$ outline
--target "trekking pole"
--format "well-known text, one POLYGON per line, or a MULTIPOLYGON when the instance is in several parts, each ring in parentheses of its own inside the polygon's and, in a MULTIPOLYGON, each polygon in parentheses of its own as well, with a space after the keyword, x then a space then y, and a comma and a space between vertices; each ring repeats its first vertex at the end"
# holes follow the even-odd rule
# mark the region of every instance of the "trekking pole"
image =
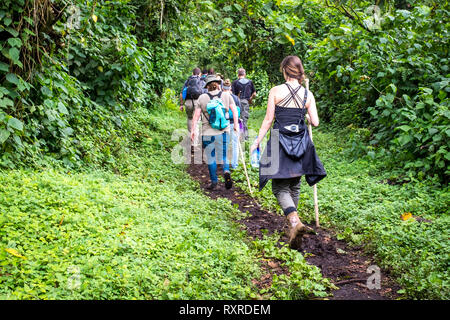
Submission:
MULTIPOLYGON (((319 227, 319 218, 318 201, 317 190, 317 186, 315 183, 313 186, 314 203, 315 217, 315 223, 316 227, 319 227)), ((308 121, 308 130, 311 140, 312 142, 313 140, 312 131, 312 127, 310 121, 308 121)), ((309 80, 307 77, 305 80, 305 86, 308 91, 309 89, 309 80)))
POLYGON ((250 194, 253 195, 253 194, 249 178, 246 167, 245 159, 243 151, 241 145, 240 141, 240 137, 238 137, 238 141, 239 149, 241 156, 243 162, 244 172, 245 173, 248 184, 249 190, 250 190, 250 194))

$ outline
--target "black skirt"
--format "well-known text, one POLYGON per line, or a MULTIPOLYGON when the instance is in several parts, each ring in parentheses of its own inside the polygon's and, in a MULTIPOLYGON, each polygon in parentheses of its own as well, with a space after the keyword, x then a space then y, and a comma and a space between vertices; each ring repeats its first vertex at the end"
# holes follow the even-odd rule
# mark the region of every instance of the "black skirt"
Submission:
POLYGON ((275 122, 270 134, 270 137, 266 147, 262 154, 260 161, 259 174, 259 190, 262 190, 270 179, 285 179, 297 177, 304 175, 308 185, 312 186, 322 180, 326 175, 325 169, 316 152, 315 147, 310 137, 304 120, 306 112, 305 108, 290 108, 275 106, 275 122), (299 125, 299 131, 296 136, 304 141, 304 151, 300 158, 294 157, 289 155, 280 143, 279 135, 291 135, 293 133, 283 127, 292 125, 299 125))

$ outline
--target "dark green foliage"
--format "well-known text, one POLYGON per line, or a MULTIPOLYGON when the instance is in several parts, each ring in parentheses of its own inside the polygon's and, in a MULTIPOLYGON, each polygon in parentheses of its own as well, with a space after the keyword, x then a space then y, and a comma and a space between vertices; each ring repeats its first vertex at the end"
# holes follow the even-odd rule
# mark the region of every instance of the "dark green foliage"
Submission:
POLYGON ((2 37, 6 40, 1 47, 3 55, 0 59, 0 166, 13 167, 19 162, 35 162, 44 155, 62 160, 68 166, 80 165, 79 160, 89 163, 104 164, 112 153, 123 152, 112 147, 122 134, 120 130, 127 113, 139 106, 149 107, 161 92, 172 83, 177 71, 174 61, 177 52, 170 41, 164 41, 159 37, 150 42, 145 38, 153 29, 153 25, 136 25, 136 20, 146 2, 141 0, 131 4, 126 1, 79 1, 67 6, 59 1, 41 1, 35 11, 29 1, 4 1, 0 7, 2 37))
POLYGON ((364 126, 370 129, 369 146, 365 153, 375 150, 383 157, 390 156, 392 164, 416 173, 418 177, 437 174, 443 182, 448 178, 449 173, 447 169, 450 158, 449 134, 448 127, 450 118, 448 94, 449 90, 448 49, 448 23, 444 22, 449 13, 448 6, 422 6, 411 7, 410 10, 382 11, 377 25, 369 25, 370 15, 360 15, 368 29, 362 28, 356 22, 342 18, 334 21, 335 27, 308 53, 309 67, 315 71, 312 85, 320 101, 320 111, 322 118, 340 125, 364 126))

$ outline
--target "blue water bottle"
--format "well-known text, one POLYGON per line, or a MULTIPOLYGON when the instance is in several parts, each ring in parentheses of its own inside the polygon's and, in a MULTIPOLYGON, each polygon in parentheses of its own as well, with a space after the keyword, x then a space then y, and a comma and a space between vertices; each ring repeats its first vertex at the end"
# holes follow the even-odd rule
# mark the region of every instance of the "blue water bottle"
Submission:
POLYGON ((260 151, 259 146, 252 152, 251 157, 251 166, 255 168, 259 168, 260 155, 260 151))

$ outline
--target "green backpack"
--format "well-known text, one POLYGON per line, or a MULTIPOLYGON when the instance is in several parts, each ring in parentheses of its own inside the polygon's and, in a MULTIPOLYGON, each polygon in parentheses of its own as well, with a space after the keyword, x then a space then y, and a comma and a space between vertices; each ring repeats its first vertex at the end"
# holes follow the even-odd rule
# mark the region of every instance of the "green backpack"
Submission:
POLYGON ((214 96, 209 93, 207 93, 210 98, 210 100, 207 105, 206 108, 209 117, 207 117, 209 123, 213 129, 222 130, 229 126, 229 120, 226 119, 226 114, 227 112, 222 100, 221 97, 222 92, 219 92, 219 94, 214 96))

